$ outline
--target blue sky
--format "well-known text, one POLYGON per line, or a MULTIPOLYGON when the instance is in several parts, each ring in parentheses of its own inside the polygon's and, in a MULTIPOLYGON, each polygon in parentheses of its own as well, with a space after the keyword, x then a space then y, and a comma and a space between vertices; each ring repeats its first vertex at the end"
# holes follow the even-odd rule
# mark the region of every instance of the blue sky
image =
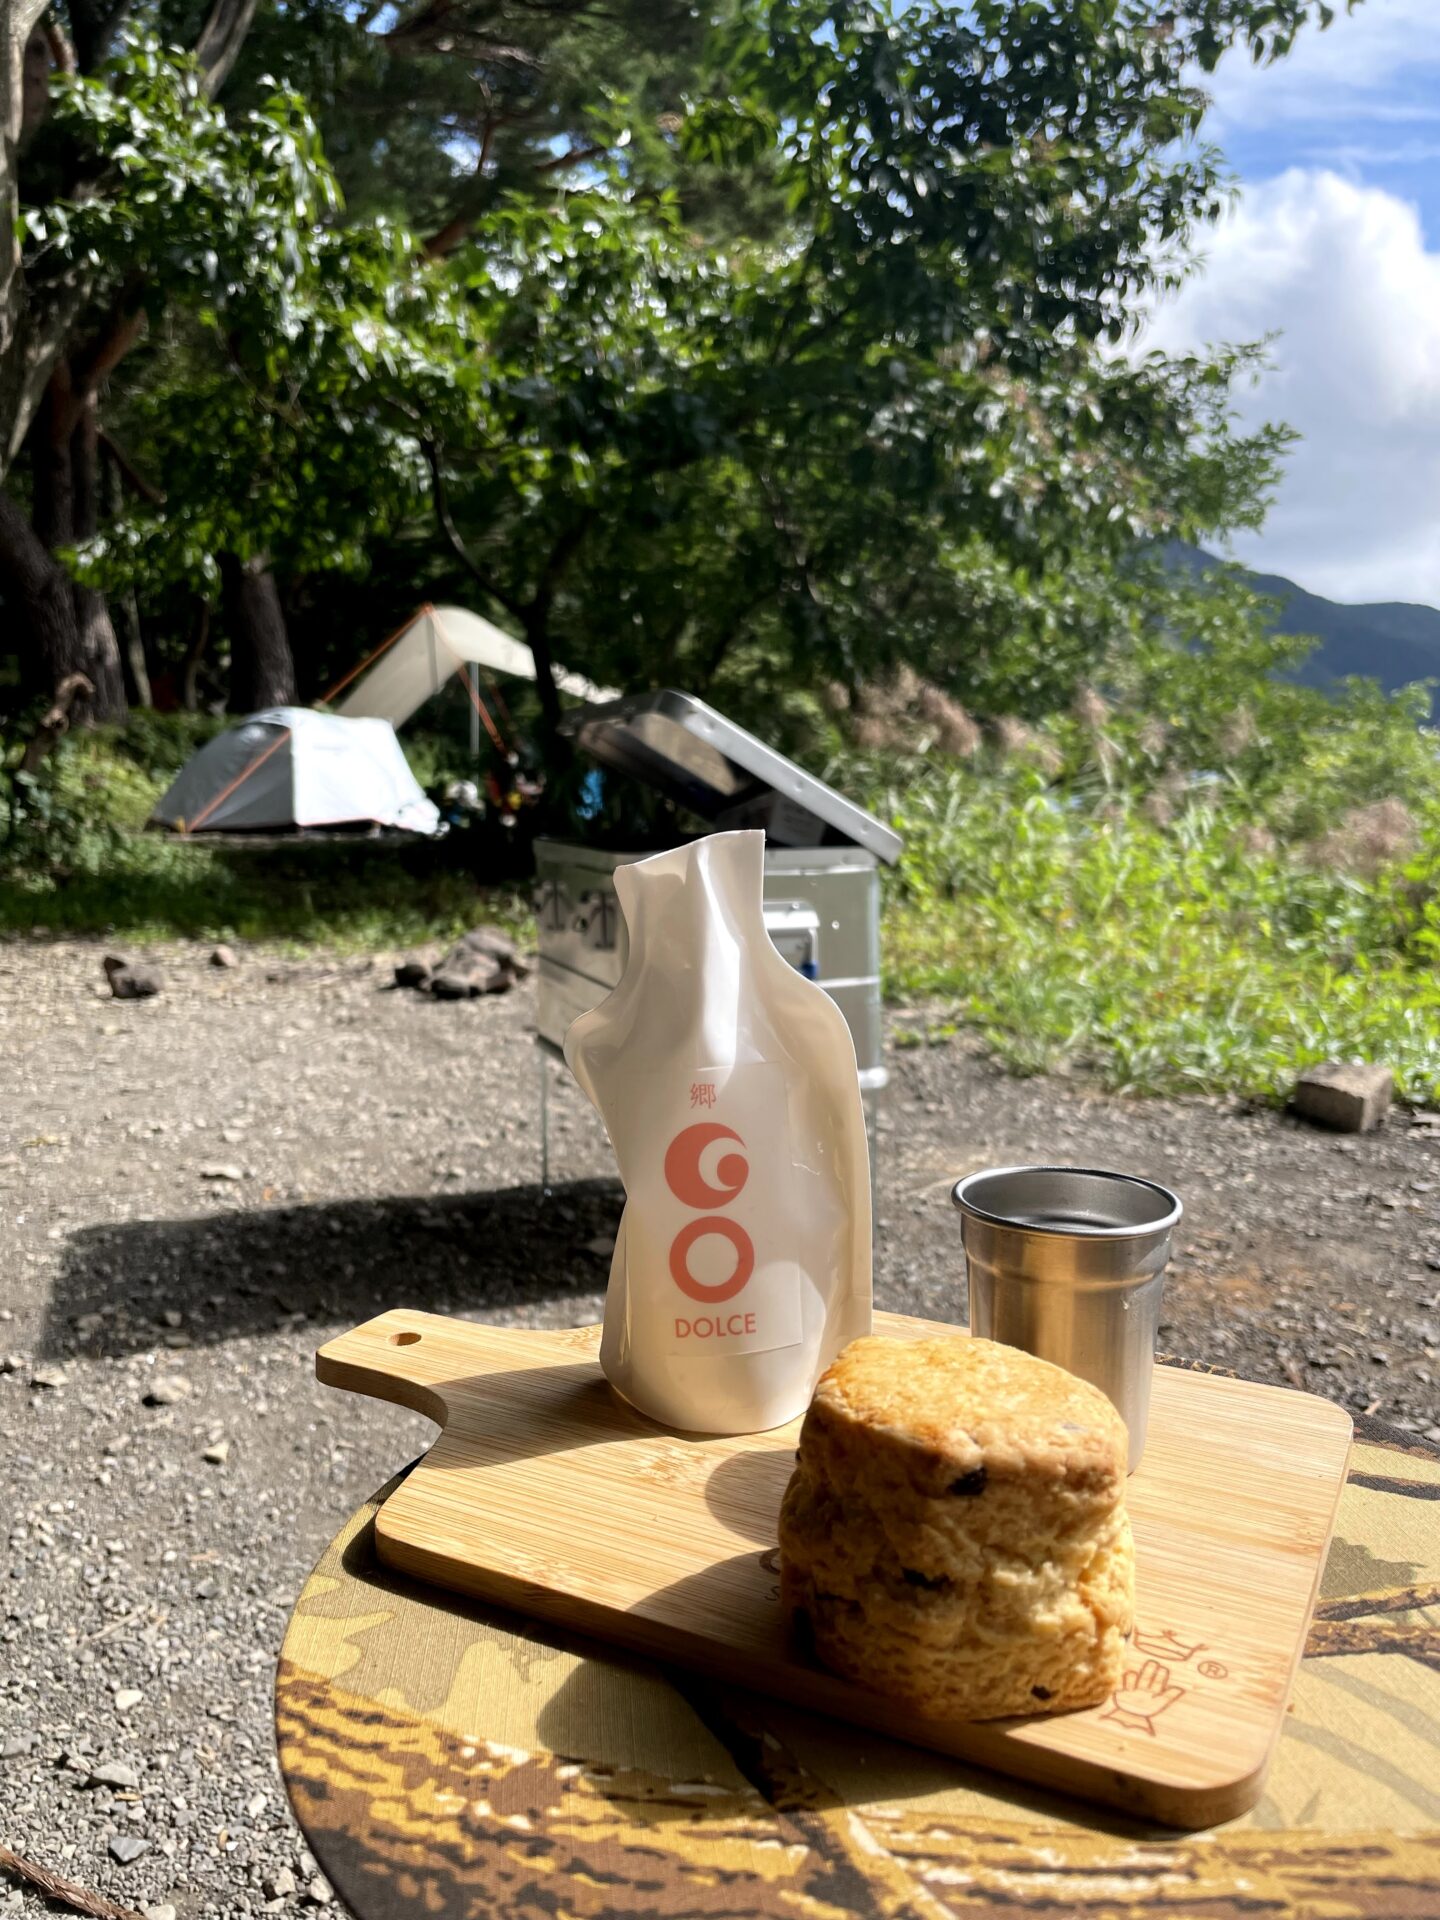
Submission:
POLYGON ((1327 168, 1413 202, 1419 208, 1427 241, 1440 244, 1440 0, 1366 0, 1348 17, 1341 11, 1328 33, 1306 33, 1286 62, 1269 69, 1243 71, 1243 62, 1231 61, 1216 77, 1213 128, 1235 169, 1247 180, 1262 181, 1290 167, 1327 168))
POLYGON ((1243 183, 1240 203, 1219 228, 1201 237, 1199 270, 1185 290, 1156 315, 1151 336, 1176 347, 1273 336, 1271 371, 1240 399, 1244 419, 1285 419, 1302 434, 1264 533, 1235 540, 1235 557, 1286 574, 1319 593, 1346 600, 1409 599, 1440 605, 1440 0, 1366 0, 1324 34, 1306 30, 1288 59, 1268 69, 1228 57, 1210 84, 1215 103, 1207 127, 1243 183))

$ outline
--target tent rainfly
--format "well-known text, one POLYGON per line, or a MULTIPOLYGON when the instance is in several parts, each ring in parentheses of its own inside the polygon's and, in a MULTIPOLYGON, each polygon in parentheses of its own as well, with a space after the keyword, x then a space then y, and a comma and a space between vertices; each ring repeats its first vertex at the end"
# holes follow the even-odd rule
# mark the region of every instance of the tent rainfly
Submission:
MULTIPOLYGON (((379 717, 398 729, 452 676, 472 665, 534 681, 535 667, 531 650, 476 614, 460 608, 424 606, 412 620, 375 653, 342 699, 334 702, 336 712, 346 717, 379 717)), ((613 691, 598 688, 580 676, 566 673, 556 676, 559 688, 588 703, 615 699, 613 691)))
POLYGON ((390 723, 383 719, 342 717, 293 706, 259 712, 205 744, 186 764, 154 810, 151 821, 185 835, 378 827, 433 835, 440 816, 414 778, 390 723))

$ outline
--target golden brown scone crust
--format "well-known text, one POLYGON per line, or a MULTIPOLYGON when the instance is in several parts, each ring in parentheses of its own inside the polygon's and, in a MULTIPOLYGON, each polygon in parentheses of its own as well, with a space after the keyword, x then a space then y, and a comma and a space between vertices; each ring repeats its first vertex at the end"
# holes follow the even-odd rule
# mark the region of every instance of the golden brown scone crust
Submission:
POLYGON ((1133 1609, 1133 1549, 1124 1503, 1127 1439, 1124 1423, 1105 1395, 1058 1368, 996 1343, 956 1334, 910 1342, 870 1335, 849 1345, 822 1378, 802 1429, 799 1458, 781 1513, 782 1600, 805 1618, 819 1658, 838 1672, 937 1717, 977 1719, 1070 1708, 1101 1700, 1117 1682, 1133 1609))

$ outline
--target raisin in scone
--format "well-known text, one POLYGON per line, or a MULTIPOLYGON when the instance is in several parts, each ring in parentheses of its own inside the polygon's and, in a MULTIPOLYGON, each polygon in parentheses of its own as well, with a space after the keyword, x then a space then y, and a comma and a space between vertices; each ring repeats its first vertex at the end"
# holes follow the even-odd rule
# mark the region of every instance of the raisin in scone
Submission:
POLYGON ((870 1336, 852 1342, 822 1377, 802 1429, 798 1459, 780 1517, 782 1599, 789 1612, 804 1616, 818 1657, 836 1672, 936 1717, 978 1719, 1068 1709, 1098 1702, 1116 1685, 1133 1609, 1133 1547, 1124 1502, 1128 1432, 1104 1394, 1052 1364, 991 1341, 956 1334, 913 1341, 870 1336))

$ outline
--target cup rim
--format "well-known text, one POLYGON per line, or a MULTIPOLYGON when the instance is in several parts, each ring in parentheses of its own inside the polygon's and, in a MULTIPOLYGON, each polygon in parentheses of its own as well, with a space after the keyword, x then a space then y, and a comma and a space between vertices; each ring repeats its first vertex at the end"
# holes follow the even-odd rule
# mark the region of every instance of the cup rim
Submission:
POLYGON ((1142 1176, 1105 1169, 1067 1165, 1032 1163, 982 1169, 957 1181, 951 1191, 952 1204, 966 1217, 1012 1232, 1084 1242, 1114 1242, 1149 1238, 1173 1230, 1183 1216, 1183 1203, 1177 1195, 1157 1181, 1142 1176), (1146 1189, 1164 1203, 1167 1210, 1153 1221, 1115 1226, 1098 1226, 1081 1230, 1022 1221, 979 1205, 969 1192, 980 1183, 1009 1175, 1059 1173, 1088 1177, 1146 1189))

